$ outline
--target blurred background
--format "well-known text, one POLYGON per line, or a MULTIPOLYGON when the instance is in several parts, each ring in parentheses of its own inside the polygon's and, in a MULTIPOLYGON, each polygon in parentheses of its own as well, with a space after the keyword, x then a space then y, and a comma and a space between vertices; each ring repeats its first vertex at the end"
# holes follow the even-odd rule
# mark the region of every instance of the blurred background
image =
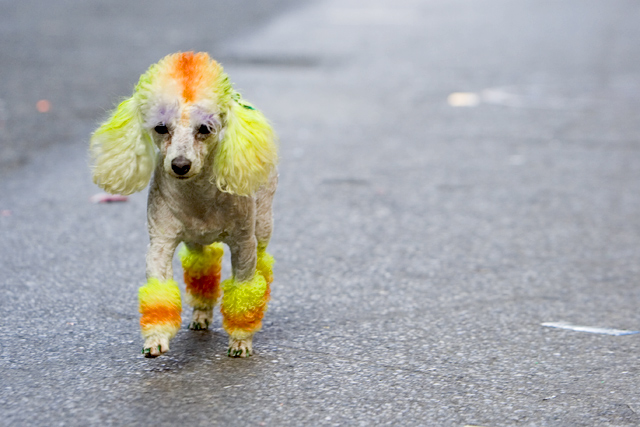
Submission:
MULTIPOLYGON (((357 0, 184 2, 0 1, 0 390, 0 424, 13 425, 177 425, 528 425, 640 425, 638 387, 640 235, 640 4, 633 0, 357 0), (276 227, 270 248, 277 261, 269 310, 249 361, 226 358, 226 338, 218 314, 210 332, 186 331, 189 309, 184 306, 184 324, 166 356, 152 360, 141 357, 136 292, 144 280, 146 190, 121 203, 93 204, 89 198, 100 191, 91 181, 87 151, 90 134, 122 97, 129 96, 141 73, 168 53, 205 50, 222 63, 238 90, 270 118, 280 138, 280 182, 275 205, 276 227)), ((182 287, 179 264, 174 274, 182 287)))

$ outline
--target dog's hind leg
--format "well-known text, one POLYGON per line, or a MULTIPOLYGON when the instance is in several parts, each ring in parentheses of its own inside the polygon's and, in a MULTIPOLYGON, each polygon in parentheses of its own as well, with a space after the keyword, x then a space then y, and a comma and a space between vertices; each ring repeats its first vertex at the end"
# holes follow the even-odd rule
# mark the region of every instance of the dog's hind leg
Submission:
POLYGON ((217 243, 207 246, 191 243, 186 243, 179 253, 184 272, 184 279, 186 286, 186 299, 188 304, 193 307, 193 313, 189 328, 193 330, 206 330, 212 322, 213 316, 213 308, 219 299, 220 293, 221 262, 223 254, 222 244, 217 243))
POLYGON ((177 242, 152 238, 147 255, 147 284, 139 289, 139 307, 141 315, 140 321, 142 334, 145 339, 143 354, 148 357, 155 357, 169 350, 169 341, 176 335, 181 325, 181 300, 179 287, 172 277, 172 267, 171 263, 177 242))
POLYGON ((271 177, 269 183, 259 191, 256 200, 256 220, 255 233, 257 241, 257 270, 265 279, 269 286, 273 280, 273 274, 272 267, 274 263, 273 257, 265 251, 269 243, 273 229, 273 212, 272 205, 278 179, 277 174, 271 177))

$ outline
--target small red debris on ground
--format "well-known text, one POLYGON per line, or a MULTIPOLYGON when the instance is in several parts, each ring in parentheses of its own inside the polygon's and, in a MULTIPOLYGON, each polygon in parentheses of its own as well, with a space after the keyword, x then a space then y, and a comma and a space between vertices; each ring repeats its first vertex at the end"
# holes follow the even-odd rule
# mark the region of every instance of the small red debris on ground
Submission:
POLYGON ((41 113, 45 113, 49 111, 51 107, 51 102, 45 99, 41 99, 43 100, 39 100, 36 104, 36 109, 41 113))
POLYGON ((91 197, 90 200, 93 203, 106 203, 121 202, 125 202, 129 200, 127 196, 107 194, 108 193, 98 193, 91 197))

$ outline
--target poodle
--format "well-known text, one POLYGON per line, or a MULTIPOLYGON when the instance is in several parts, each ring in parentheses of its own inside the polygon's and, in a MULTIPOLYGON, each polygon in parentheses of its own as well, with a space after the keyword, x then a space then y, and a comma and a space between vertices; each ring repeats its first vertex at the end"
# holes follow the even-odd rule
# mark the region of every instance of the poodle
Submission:
POLYGON ((272 202, 278 181, 276 137, 266 118, 235 91, 221 65, 204 53, 185 52, 169 55, 150 67, 140 78, 132 96, 119 104, 109 119, 94 132, 90 141, 93 181, 108 193, 126 195, 143 190, 150 183, 147 214, 150 242, 146 259, 146 284, 139 289, 140 326, 144 340, 143 355, 154 358, 169 350, 169 342, 181 327, 181 293, 173 277, 172 262, 175 250, 183 242, 179 255, 183 267, 187 303, 194 308, 189 328, 193 330, 207 329, 212 323, 213 309, 222 294, 220 305, 224 328, 229 336, 228 356, 247 357, 253 355, 252 342, 254 334, 260 329, 269 298, 273 259, 266 251, 273 229, 272 202), (220 283, 223 242, 231 252, 232 273, 230 278, 220 283))

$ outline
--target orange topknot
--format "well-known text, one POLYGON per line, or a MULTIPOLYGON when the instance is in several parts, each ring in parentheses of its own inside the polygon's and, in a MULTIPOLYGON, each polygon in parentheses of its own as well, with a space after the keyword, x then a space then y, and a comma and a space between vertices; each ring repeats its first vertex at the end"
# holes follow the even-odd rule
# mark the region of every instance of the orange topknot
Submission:
POLYGON ((215 76, 210 75, 211 58, 205 53, 184 52, 174 55, 174 60, 171 66, 171 76, 179 82, 182 88, 182 95, 185 100, 192 103, 196 98, 200 91, 204 89, 215 76))

